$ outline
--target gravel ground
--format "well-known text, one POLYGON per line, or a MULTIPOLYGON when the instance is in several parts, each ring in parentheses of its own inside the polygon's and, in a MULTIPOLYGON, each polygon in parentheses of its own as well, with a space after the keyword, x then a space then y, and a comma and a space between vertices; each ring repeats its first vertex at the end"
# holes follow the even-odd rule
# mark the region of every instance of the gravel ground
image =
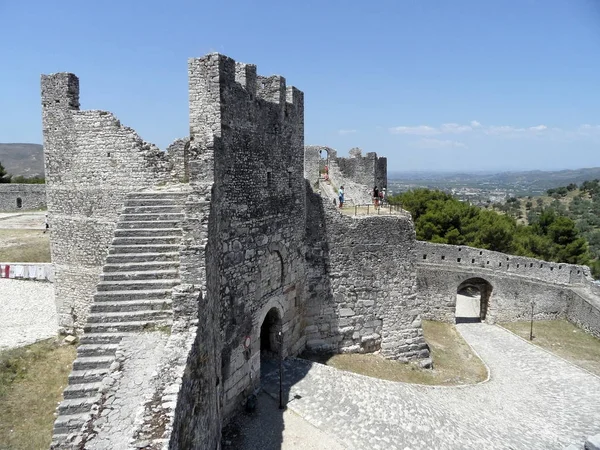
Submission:
POLYGON ((43 230, 45 227, 45 212, 18 213, 0 213, 0 229, 39 229, 43 230))
POLYGON ((58 335, 58 318, 54 301, 54 287, 53 283, 26 280, 0 279, 0 321, 0 350, 27 345, 43 339, 58 335))

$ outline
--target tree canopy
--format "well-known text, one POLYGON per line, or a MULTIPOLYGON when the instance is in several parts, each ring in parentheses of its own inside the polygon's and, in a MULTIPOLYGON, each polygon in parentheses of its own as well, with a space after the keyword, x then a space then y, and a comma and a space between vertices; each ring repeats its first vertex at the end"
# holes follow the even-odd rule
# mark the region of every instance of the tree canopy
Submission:
POLYGON ((10 183, 11 181, 11 177, 6 171, 0 161, 0 183, 10 183))
MULTIPOLYGON (((532 222, 528 225, 518 224, 514 217, 491 210, 483 209, 464 203, 444 192, 426 189, 416 189, 389 198, 390 203, 399 204, 411 213, 415 225, 417 239, 438 243, 465 245, 522 256, 534 257, 549 261, 591 265, 596 273, 595 265, 591 257, 587 240, 583 237, 572 219, 558 213, 552 207, 542 208, 541 214, 532 216, 532 222)), ((594 275, 600 276, 600 272, 594 275)))

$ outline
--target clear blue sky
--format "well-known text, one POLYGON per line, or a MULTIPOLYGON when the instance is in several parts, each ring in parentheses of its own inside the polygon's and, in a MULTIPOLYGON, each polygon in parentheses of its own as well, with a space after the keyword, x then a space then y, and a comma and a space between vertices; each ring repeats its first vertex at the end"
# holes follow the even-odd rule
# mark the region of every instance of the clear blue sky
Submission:
POLYGON ((22 1, 0 0, 0 142, 42 142, 39 74, 69 70, 80 77, 82 109, 107 109, 147 140, 165 149, 174 139, 188 135, 187 58, 217 51, 240 61, 256 64, 261 75, 280 74, 305 93, 305 143, 332 146, 343 156, 354 145, 388 157, 388 170, 468 170, 555 169, 600 166, 600 0, 404 0, 202 1, 22 1))

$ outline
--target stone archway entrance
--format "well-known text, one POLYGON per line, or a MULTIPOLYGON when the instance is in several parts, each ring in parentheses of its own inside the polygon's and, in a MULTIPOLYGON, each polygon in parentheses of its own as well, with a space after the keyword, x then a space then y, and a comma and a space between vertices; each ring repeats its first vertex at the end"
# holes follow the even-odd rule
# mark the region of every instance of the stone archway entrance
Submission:
POLYGON ((261 359, 265 358, 270 359, 278 357, 280 349, 280 339, 279 334, 281 330, 281 319, 280 314, 277 308, 271 308, 265 317, 265 318, 261 327, 260 340, 261 359))
POLYGON ((487 313, 489 300, 492 290, 491 284, 487 281, 481 278, 472 278, 462 282, 457 289, 456 297, 455 320, 456 323, 471 323, 484 321, 487 313))
POLYGON ((329 180, 329 173, 330 167, 329 152, 325 149, 320 149, 319 152, 320 157, 319 162, 319 177, 327 181, 329 180))

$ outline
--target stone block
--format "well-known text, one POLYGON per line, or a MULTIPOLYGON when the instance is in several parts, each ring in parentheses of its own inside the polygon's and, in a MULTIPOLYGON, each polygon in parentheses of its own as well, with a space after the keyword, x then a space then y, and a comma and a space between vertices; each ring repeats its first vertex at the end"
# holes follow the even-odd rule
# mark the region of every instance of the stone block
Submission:
POLYGON ((339 316, 342 317, 347 317, 354 316, 355 314, 355 312, 350 308, 340 308, 339 312, 339 316))
POLYGON ((596 435, 588 437, 588 438, 585 442, 584 446, 585 450, 600 450, 600 434, 596 434, 596 435))

